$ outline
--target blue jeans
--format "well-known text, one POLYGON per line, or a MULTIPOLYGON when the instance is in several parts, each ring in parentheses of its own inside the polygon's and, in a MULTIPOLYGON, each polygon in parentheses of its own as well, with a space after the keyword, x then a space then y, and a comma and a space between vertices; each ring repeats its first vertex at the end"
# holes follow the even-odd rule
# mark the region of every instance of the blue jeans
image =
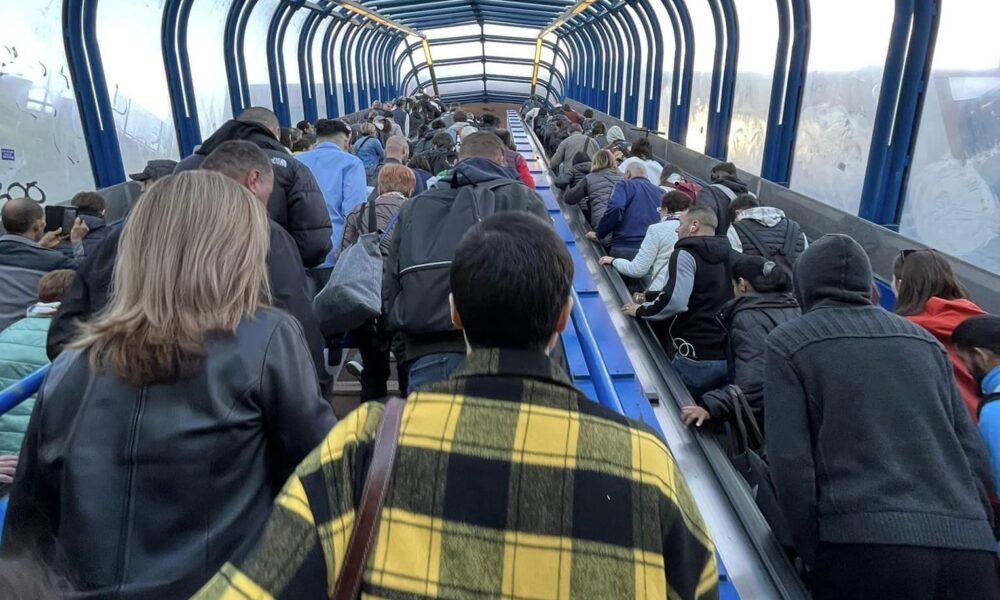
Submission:
POLYGON ((696 401, 702 394, 716 388, 725 383, 728 373, 728 366, 726 360, 711 360, 697 361, 677 354, 670 362, 696 401))
POLYGON ((436 353, 423 356, 413 361, 409 367, 408 376, 408 394, 423 386, 445 380, 452 374, 465 358, 465 353, 436 353))

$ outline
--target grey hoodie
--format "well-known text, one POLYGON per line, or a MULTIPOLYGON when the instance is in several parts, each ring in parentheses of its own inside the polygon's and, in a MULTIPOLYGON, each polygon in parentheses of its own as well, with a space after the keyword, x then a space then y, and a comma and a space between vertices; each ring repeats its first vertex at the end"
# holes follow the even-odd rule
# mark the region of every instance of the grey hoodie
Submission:
POLYGON ((870 303, 871 267, 866 253, 851 237, 828 234, 805 250, 795 267, 795 293, 805 314, 776 328, 768 337, 765 354, 765 439, 774 485, 800 554, 811 564, 818 543, 885 544, 995 552, 987 490, 993 489, 986 452, 958 393, 946 352, 927 331, 870 303))

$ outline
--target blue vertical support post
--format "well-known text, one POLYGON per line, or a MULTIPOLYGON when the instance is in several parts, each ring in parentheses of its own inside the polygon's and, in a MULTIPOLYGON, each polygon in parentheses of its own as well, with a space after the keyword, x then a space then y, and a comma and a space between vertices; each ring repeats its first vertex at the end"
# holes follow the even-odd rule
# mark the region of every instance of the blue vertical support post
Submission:
POLYGON ((287 79, 284 61, 284 39, 289 24, 296 11, 303 5, 304 0, 281 0, 271 17, 267 37, 267 62, 273 111, 282 127, 291 127, 290 107, 287 91, 287 79))
POLYGON ((732 0, 708 0, 712 11, 717 43, 715 50, 708 119, 706 133, 706 155, 722 160, 726 160, 729 133, 731 124, 739 44, 739 31, 738 22, 732 0))
POLYGON ((808 0, 791 0, 791 15, 788 6, 784 1, 778 2, 779 22, 779 41, 769 109, 761 171, 761 176, 782 185, 788 186, 794 155, 794 149, 807 69, 807 60, 810 36, 808 0))
POLYGON ((312 123, 318 120, 318 106, 316 98, 314 54, 312 50, 316 34, 323 21, 329 16, 331 10, 327 7, 322 11, 310 11, 306 18, 300 31, 298 46, 298 63, 301 93, 302 94, 304 119, 312 123))
POLYGON ((96 37, 97 0, 65 0, 63 4, 62 20, 64 46, 96 187, 106 187, 125 181, 125 176, 121 153, 99 47, 96 37))
POLYGON ((630 16, 623 12, 628 10, 628 5, 622 5, 622 8, 613 12, 612 17, 619 25, 617 38, 624 38, 630 58, 623 62, 623 67, 630 65, 632 70, 623 69, 623 73, 628 72, 628 83, 624 86, 625 100, 624 120, 630 123, 638 124, 638 83, 641 77, 641 67, 644 62, 648 62, 648 56, 643 55, 638 33, 630 16), (622 35, 627 28, 629 35, 622 35))
POLYGON ((654 12, 646 0, 641 0, 635 4, 640 8, 637 12, 653 51, 652 60, 647 69, 646 82, 646 90, 644 100, 643 126, 651 130, 657 129, 659 123, 661 90, 662 86, 662 70, 664 47, 662 36, 653 34, 660 29, 654 12), (655 22, 657 27, 652 27, 655 22))
POLYGON ((675 81, 674 89, 676 93, 672 95, 671 120, 670 126, 671 130, 670 139, 679 144, 685 144, 690 117, 690 110, 694 70, 695 42, 691 17, 684 0, 669 0, 668 12, 673 18, 676 12, 676 23, 679 27, 682 41, 674 55, 683 54, 683 61, 675 61, 675 69, 680 66, 680 75, 675 81))
POLYGON ((621 89, 624 78, 621 74, 624 70, 624 58, 620 40, 612 34, 606 20, 595 20, 590 27, 603 45, 606 67, 607 65, 606 78, 607 94, 611 99, 612 114, 618 118, 623 118, 621 104, 623 95, 621 89), (611 42, 614 37, 614 43, 611 42))
POLYGON ((324 92, 326 96, 327 118, 333 118, 340 115, 342 109, 337 92, 338 78, 337 63, 333 56, 334 43, 339 33, 348 26, 349 21, 335 14, 335 19, 331 21, 326 30, 322 42, 322 49, 324 76, 324 92))
POLYGON ((243 2, 233 2, 228 13, 224 37, 225 51, 225 61, 232 108, 234 118, 250 106, 251 102, 244 50, 246 26, 258 0, 247 0, 243 2))
POLYGON ((344 114, 350 114, 357 111, 353 90, 352 72, 350 68, 350 63, 353 57, 350 51, 351 43, 361 26, 353 24, 345 34, 341 46, 340 58, 342 78, 342 93, 344 101, 344 114))
POLYGON ((201 135, 195 93, 191 75, 187 44, 187 27, 193 0, 167 0, 164 7, 161 31, 161 40, 166 78, 171 105, 171 110, 181 157, 189 156, 201 142, 201 135))
POLYGON ((895 14, 876 116, 859 212, 860 217, 893 229, 897 229, 902 211, 908 177, 929 79, 941 8, 941 0, 897 0, 895 14))

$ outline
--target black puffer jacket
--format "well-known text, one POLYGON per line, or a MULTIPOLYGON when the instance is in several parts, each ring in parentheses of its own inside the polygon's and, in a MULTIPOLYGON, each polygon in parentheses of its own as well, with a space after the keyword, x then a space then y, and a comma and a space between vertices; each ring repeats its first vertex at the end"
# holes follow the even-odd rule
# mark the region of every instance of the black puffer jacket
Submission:
POLYGON ((221 126, 196 152, 179 163, 174 172, 198 169, 206 157, 224 141, 243 140, 252 142, 259 146, 271 160, 275 178, 274 188, 268 202, 268 210, 270 217, 292 235, 306 268, 314 267, 324 261, 332 246, 332 228, 329 215, 322 192, 310 170, 289 154, 265 127, 260 124, 231 120, 221 126))
POLYGON ((738 179, 725 177, 704 187, 697 193, 696 200, 697 205, 709 207, 715 211, 718 221, 717 232, 721 235, 725 235, 730 225, 729 218, 729 207, 733 199, 740 194, 747 193, 749 189, 745 183, 738 179), (732 198, 726 192, 723 188, 727 188, 731 192, 732 198))
MULTIPOLYGON (((734 299, 726 304, 718 318, 723 327, 728 331, 727 355, 730 381, 742 390, 759 423, 763 424, 764 349, 768 334, 779 325, 798 317, 801 312, 793 295, 789 293, 748 294, 734 299)), ((700 402, 715 421, 723 421, 730 418, 733 408, 729 395, 722 388, 703 394, 700 402)))
POLYGON ((563 200, 568 204, 581 204, 581 208, 588 217, 592 228, 596 230, 607 208, 608 203, 617 183, 623 180, 622 174, 616 168, 588 174, 580 181, 564 193, 563 200))
POLYGON ((48 560, 60 553, 75 585, 89 597, 124 599, 189 597, 229 559, 249 548, 271 511, 272 502, 298 463, 325 438, 335 421, 330 405, 321 396, 298 322, 282 312, 265 308, 240 323, 234 334, 213 334, 206 337, 204 359, 185 377, 172 384, 132 386, 107 369, 91 372, 87 355, 79 350, 68 350, 55 361, 34 406, 10 500, 2 549, 6 556, 35 547, 48 560))
POLYGON ((768 258, 784 253, 784 247, 787 235, 795 235, 794 243, 791 255, 785 256, 792 265, 808 245, 805 236, 798 224, 787 218, 782 210, 774 207, 754 207, 740 212, 737 221, 733 224, 742 244, 744 254, 753 255, 763 255, 753 242, 746 229, 764 245, 768 258))

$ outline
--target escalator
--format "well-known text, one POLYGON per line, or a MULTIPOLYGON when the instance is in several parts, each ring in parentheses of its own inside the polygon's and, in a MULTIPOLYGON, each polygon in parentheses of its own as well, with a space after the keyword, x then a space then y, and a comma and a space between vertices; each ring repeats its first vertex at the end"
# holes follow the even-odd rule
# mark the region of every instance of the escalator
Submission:
POLYGON ((585 239, 586 230, 580 209, 562 204, 551 191, 546 159, 534 134, 526 129, 517 112, 510 109, 505 116, 518 150, 528 162, 539 192, 552 216, 556 230, 567 246, 575 264, 573 325, 562 335, 567 364, 575 383, 590 397, 611 409, 644 422, 664 438, 714 538, 719 560, 720 598, 762 599, 767 598, 797 599, 809 597, 802 582, 756 506, 751 491, 714 438, 683 426, 678 407, 695 403, 671 366, 648 325, 621 314, 620 307, 630 301, 628 290, 616 271, 597 265, 601 254, 598 245, 585 239))

